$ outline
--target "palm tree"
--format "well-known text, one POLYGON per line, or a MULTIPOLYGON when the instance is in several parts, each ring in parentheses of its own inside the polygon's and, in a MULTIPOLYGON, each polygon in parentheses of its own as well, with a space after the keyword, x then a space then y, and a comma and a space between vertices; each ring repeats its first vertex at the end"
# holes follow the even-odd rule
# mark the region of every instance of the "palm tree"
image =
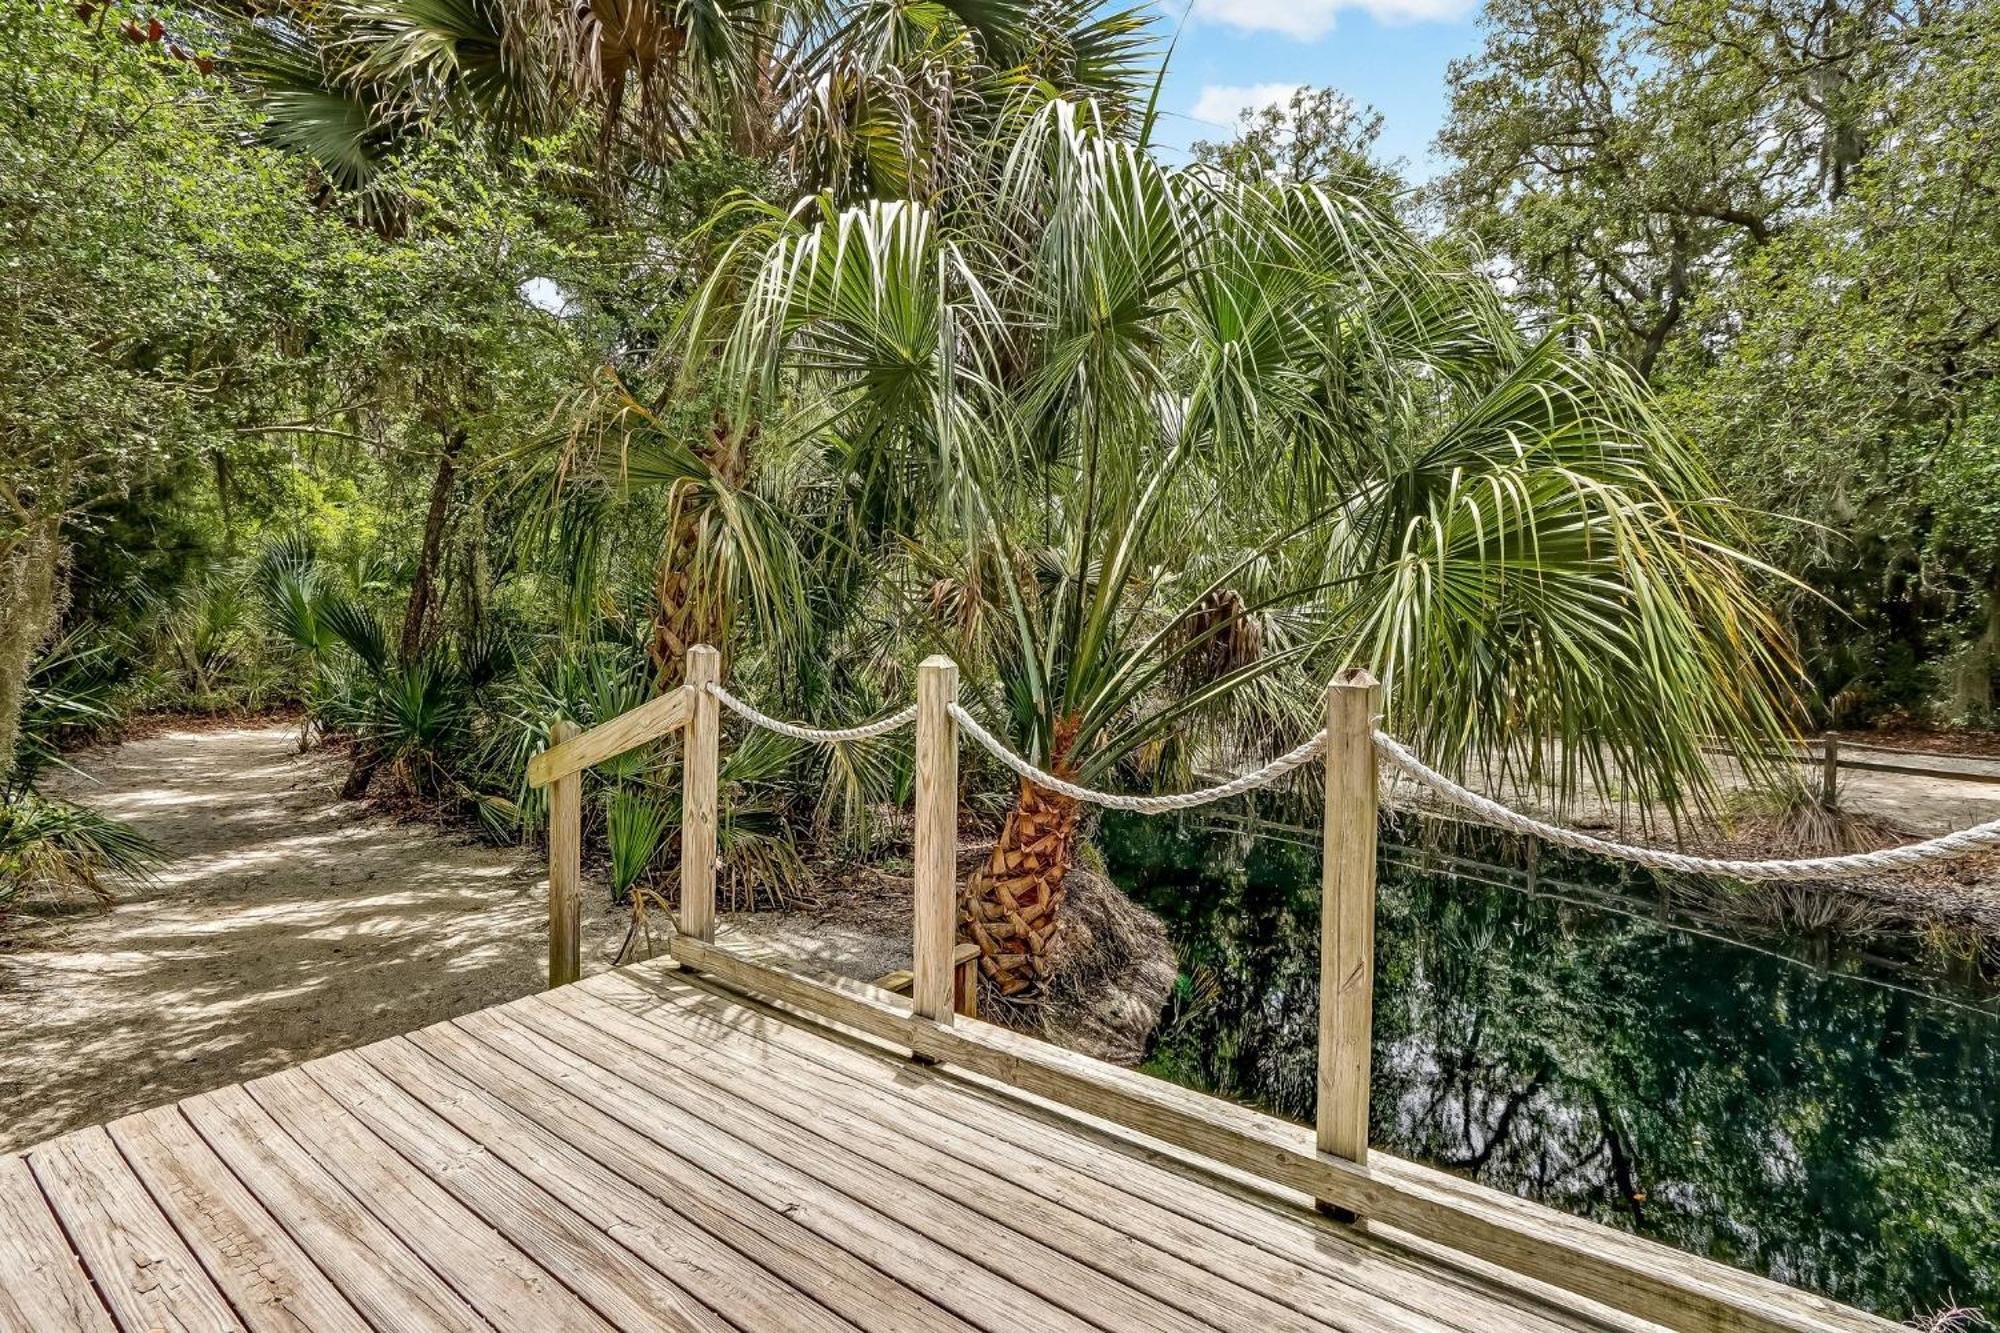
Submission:
MULTIPOLYGON (((1022 89, 1083 91, 1121 108, 1132 105, 1151 61, 1147 11, 1101 7, 1090 0, 953 0, 931 9, 882 0, 747 6, 720 0, 281 0, 274 6, 214 0, 230 31, 230 66, 264 108, 266 137, 316 163, 330 188, 351 200, 363 224, 393 233, 407 221, 391 165, 441 124, 474 129, 503 141, 594 117, 599 127, 599 188, 615 193, 654 162, 718 143, 775 165, 794 187, 836 198, 935 196, 979 173, 967 164, 994 140, 994 125, 1022 89)), ((726 640, 735 606, 751 601, 782 612, 798 600, 783 578, 789 544, 758 498, 765 457, 790 451, 760 438, 758 420, 722 414, 691 428, 642 385, 648 374, 606 366, 579 404, 580 429, 558 440, 557 475, 602 482, 619 495, 660 487, 668 492, 668 526, 657 567, 653 654, 662 686, 678 682, 691 643, 726 640)), ((441 520, 464 433, 445 429, 432 511, 441 520)), ((604 488, 584 488, 567 501, 569 536, 587 536, 580 513, 599 503, 604 488)), ((411 606, 422 607, 424 560, 411 606)))
MULTIPOLYGON (((1786 728, 1791 667, 1779 629, 1748 587, 1752 566, 1692 451, 1655 413, 1639 384, 1570 329, 1528 340, 1507 321, 1487 281, 1447 261, 1367 199, 1311 184, 1237 181, 1201 168, 1171 169, 1113 131, 1089 104, 1058 99, 1030 112, 1004 144, 996 190, 959 208, 816 203, 739 239, 697 315, 719 383, 743 386, 740 418, 784 408, 838 438, 894 440, 931 497, 910 568, 930 589, 925 610, 1013 746, 1051 772, 1086 783, 1171 782, 1205 757, 1311 727, 1313 681, 1344 664, 1368 664, 1384 679, 1391 725, 1445 763, 1576 787, 1615 768, 1678 811, 1709 792, 1698 745, 1718 734, 1747 755, 1786 728)), ((1071 799, 1023 781, 989 861, 963 888, 962 918, 999 993, 1026 1000, 1043 990, 1080 818, 1071 799)))
POLYGON ((983 140, 991 111, 1028 85, 1130 101, 1150 68, 1149 16, 1143 8, 1104 9, 1085 0, 957 0, 922 8, 887 0, 807 0, 751 5, 719 0, 208 0, 228 35, 228 66, 263 106, 267 138, 316 162, 331 185, 353 194, 373 224, 392 221, 394 204, 369 189, 385 166, 442 123, 508 140, 595 123, 600 188, 614 192, 645 166, 725 144, 740 156, 777 163, 796 187, 849 197, 923 195, 936 188, 956 151, 983 140))

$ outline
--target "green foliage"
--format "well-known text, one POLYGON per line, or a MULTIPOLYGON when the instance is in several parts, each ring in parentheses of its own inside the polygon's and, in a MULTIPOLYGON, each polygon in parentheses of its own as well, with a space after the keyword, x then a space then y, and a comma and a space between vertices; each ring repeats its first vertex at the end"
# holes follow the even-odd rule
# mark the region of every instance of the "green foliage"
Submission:
POLYGON ((991 203, 959 213, 903 204, 797 210, 737 239, 691 319, 723 383, 744 386, 723 420, 752 423, 776 403, 836 435, 851 476, 889 478, 907 494, 904 584, 930 589, 905 629, 950 645, 1026 754, 1091 779, 1134 763, 1164 776, 1159 750, 1296 733, 1310 713, 1315 680, 1352 661, 1384 676, 1393 725, 1436 755, 1543 772, 1546 742, 1562 742, 1562 786, 1615 764, 1673 804, 1700 799, 1710 779, 1698 743, 1719 732, 1750 752, 1786 725, 1786 656, 1701 466, 1628 374, 1557 336, 1524 341, 1502 315, 1489 285, 1404 228, 1374 199, 1319 185, 1171 169, 1106 132, 1089 106, 1056 102, 1020 120, 991 203))
POLYGON ((1881 94, 1870 106, 1882 126, 1840 200, 1775 240, 1704 305, 1704 322, 1730 321, 1735 334, 1713 366, 1681 377, 1674 395, 1698 430, 1737 445, 1723 457, 1730 488, 1762 506, 1806 521, 1775 528, 1776 551, 1832 603, 1801 602, 1793 611, 1836 716, 1933 709, 1944 720, 1991 722, 1992 682, 2000 663, 2000 430, 1991 378, 2000 365, 1992 344, 2000 220, 1988 202, 2000 174, 1988 111, 2000 87, 2000 14, 1984 5, 1956 18, 1936 18, 1922 31, 1920 76, 1881 94))
POLYGON ((115 727, 122 717, 118 696, 119 657, 114 645, 79 626, 49 647, 29 675, 11 771, 0 775, 0 793, 31 790, 50 766, 66 767, 60 755, 64 749, 87 741, 115 727))
POLYGON ((110 872, 132 877, 147 874, 160 861, 157 847, 131 827, 78 804, 18 791, 0 804, 0 915, 13 903, 27 896, 69 897, 81 894, 106 902, 110 895, 101 877, 110 872))
POLYGON ((1385 199, 1401 187, 1392 171, 1375 161, 1374 150, 1384 123, 1380 111, 1357 107, 1350 98, 1332 88, 1300 87, 1282 104, 1268 104, 1242 112, 1234 137, 1222 142, 1197 141, 1191 148, 1192 157, 1250 182, 1273 177, 1291 182, 1328 184, 1356 194, 1377 192, 1385 199))
POLYGON ((1775 564, 1803 580, 1767 584, 1801 644, 1822 715, 1844 723, 1913 714, 1940 721, 1990 722, 2000 637, 1992 516, 2000 507, 1990 452, 1994 142, 1990 125, 1999 13, 1985 0, 1926 7, 1877 0, 1830 9, 1774 1, 1552 4, 1492 0, 1483 52, 1452 67, 1453 112, 1439 142, 1459 163, 1432 196, 1508 275, 1518 308, 1532 321, 1586 313, 1603 321, 1614 348, 1668 394, 1668 409, 1705 448, 1775 564))
POLYGON ((118 657, 111 644, 74 630, 50 647, 28 678, 18 738, 7 768, 0 772, 0 922, 11 906, 26 897, 109 901, 104 875, 145 876, 159 863, 160 851, 133 828, 79 804, 45 795, 36 788, 51 766, 65 767, 61 750, 101 734, 121 721, 118 700, 118 657))
POLYGON ((619 787, 609 793, 605 808, 606 839, 610 857, 610 874, 613 902, 628 902, 631 892, 658 855, 670 831, 679 825, 678 801, 671 805, 643 791, 619 787))

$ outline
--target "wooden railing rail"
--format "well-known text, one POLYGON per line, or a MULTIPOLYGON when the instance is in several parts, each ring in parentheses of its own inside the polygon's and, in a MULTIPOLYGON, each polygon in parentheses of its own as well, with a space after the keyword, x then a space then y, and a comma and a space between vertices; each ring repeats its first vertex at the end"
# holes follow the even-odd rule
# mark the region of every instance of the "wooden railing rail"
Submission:
POLYGON ((530 759, 526 768, 530 787, 545 787, 558 778, 599 764, 679 730, 687 718, 688 694, 686 688, 676 688, 578 735, 571 723, 568 736, 530 759))
MULTIPOLYGON (((548 985, 552 988, 576 981, 580 974, 582 824, 581 819, 581 769, 570 769, 553 778, 549 783, 548 822, 549 887, 548 891, 549 941, 548 985)), ((576 725, 561 719, 551 728, 551 738, 559 746, 577 736, 576 725)))
MULTIPOLYGON (((1378 782, 1378 762, 1372 736, 1380 699, 1376 680, 1365 671, 1344 672, 1328 686, 1325 697, 1326 742, 1323 819, 1320 996, 1316 1097, 1316 1142, 1318 1150, 1357 1164, 1367 1163, 1371 1068, 1378 782)), ((1351 1221, 1355 1214, 1338 1199, 1320 1198, 1321 1209, 1351 1221)))
POLYGON ((550 727, 550 747, 529 759, 526 776, 531 787, 548 787, 549 923, 548 986, 552 988, 572 983, 580 977, 582 820, 581 791, 583 770, 679 731, 690 719, 690 689, 684 686, 662 695, 584 732, 568 719, 559 719, 550 727))

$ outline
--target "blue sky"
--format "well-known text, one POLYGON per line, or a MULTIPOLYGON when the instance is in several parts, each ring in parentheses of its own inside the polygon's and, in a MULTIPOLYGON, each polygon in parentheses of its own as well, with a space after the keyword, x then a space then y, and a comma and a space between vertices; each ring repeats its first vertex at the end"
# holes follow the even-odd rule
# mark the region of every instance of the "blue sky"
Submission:
POLYGON ((1429 147, 1447 112, 1445 77, 1447 62, 1478 50, 1477 5, 1466 0, 1195 0, 1184 21, 1179 20, 1181 0, 1163 0, 1173 6, 1161 28, 1168 32, 1180 21, 1179 40, 1162 95, 1163 116, 1156 137, 1163 147, 1182 150, 1194 140, 1227 138, 1234 110, 1247 104, 1285 98, 1298 85, 1331 86, 1383 113, 1382 156, 1404 159, 1409 177, 1420 182, 1442 169, 1429 147))

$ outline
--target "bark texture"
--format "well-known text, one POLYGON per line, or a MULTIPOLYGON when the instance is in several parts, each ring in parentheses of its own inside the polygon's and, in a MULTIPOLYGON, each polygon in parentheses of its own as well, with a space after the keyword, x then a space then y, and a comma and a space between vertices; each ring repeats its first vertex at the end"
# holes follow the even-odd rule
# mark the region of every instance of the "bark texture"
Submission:
MULTIPOLYGON (((1081 811, 1077 801, 1024 780, 987 863, 972 875, 961 892, 960 917, 962 932, 981 947, 981 973, 1002 1000, 1028 1004, 1046 999, 1053 976, 1052 954, 1070 872, 1075 862, 1075 847, 1081 811)), ((1076 727, 1073 721, 1057 726, 1051 771, 1066 779, 1071 776, 1065 756, 1076 727)))
POLYGON ((683 480, 675 484, 669 507, 668 532, 656 571, 654 620, 650 654, 655 665, 658 684, 662 691, 678 687, 684 679, 687 649, 703 642, 724 650, 728 631, 727 590, 720 586, 725 575, 709 492, 715 489, 734 490, 742 488, 750 467, 749 450, 759 432, 754 424, 738 435, 718 416, 705 440, 694 449, 713 474, 708 481, 683 480))
POLYGON ((407 665, 417 659, 428 645, 432 613, 439 600, 436 586, 459 458, 466 444, 467 432, 461 428, 446 430, 431 491, 422 543, 406 609, 399 644, 399 660, 407 665))
POLYGON ((0 540, 0 783, 12 769, 28 677, 38 654, 53 630, 59 609, 58 571, 62 559, 58 519, 34 516, 15 534, 0 540))

